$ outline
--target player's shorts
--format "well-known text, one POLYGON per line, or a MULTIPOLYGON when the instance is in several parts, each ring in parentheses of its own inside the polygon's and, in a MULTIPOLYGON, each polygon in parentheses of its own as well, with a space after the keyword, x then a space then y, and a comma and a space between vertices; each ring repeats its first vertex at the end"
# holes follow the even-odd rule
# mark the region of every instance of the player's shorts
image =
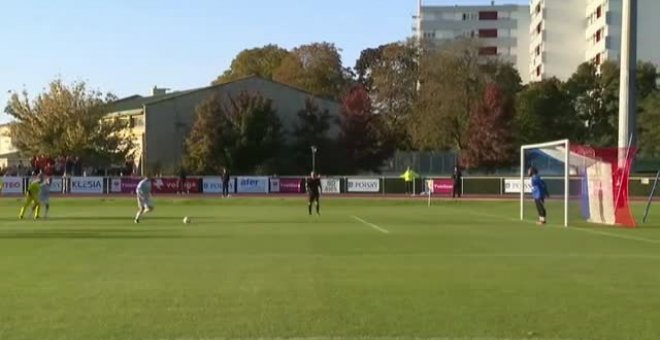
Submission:
POLYGON ((49 204, 49 197, 41 197, 43 198, 39 198, 39 203, 43 205, 48 204, 49 204))
POLYGON ((145 208, 151 209, 154 207, 153 206, 151 198, 152 197, 146 196, 137 195, 138 208, 142 209, 145 208))
POLYGON ((320 198, 320 194, 318 193, 309 193, 308 198, 309 198, 309 202, 318 202, 320 198))

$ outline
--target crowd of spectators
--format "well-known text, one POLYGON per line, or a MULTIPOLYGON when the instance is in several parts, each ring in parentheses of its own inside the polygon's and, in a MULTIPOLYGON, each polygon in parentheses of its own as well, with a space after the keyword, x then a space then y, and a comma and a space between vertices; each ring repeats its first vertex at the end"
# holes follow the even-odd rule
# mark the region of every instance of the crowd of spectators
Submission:
POLYGON ((52 157, 44 155, 39 155, 31 158, 28 165, 21 161, 14 165, 0 167, 0 176, 14 176, 21 177, 30 176, 36 174, 43 174, 46 176, 69 177, 76 176, 103 176, 107 175, 124 176, 130 176, 135 175, 136 171, 133 161, 127 161, 122 167, 109 169, 102 169, 90 167, 85 167, 79 157, 75 156, 66 156, 52 157))

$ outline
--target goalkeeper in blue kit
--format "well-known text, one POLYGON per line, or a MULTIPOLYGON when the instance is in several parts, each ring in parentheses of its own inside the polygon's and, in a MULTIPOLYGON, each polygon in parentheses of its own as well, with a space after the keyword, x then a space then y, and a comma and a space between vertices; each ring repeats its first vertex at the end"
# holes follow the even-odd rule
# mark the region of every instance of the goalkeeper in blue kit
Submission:
POLYGON ((545 206, 545 199, 549 196, 545 182, 541 178, 536 168, 530 167, 527 174, 531 177, 532 193, 533 198, 536 206, 539 217, 539 221, 537 222, 539 225, 543 225, 547 223, 546 217, 547 213, 545 206))

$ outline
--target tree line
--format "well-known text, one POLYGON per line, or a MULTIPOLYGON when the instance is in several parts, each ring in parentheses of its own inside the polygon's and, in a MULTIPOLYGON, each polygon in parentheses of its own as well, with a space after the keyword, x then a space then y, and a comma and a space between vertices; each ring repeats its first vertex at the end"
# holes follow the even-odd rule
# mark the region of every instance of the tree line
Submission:
MULTIPOLYGON (((584 62, 566 82, 553 78, 523 85, 519 73, 511 64, 495 59, 484 59, 479 53, 479 46, 469 39, 455 41, 438 49, 420 45, 413 41, 392 43, 364 50, 352 68, 343 66, 338 49, 330 42, 305 45, 289 50, 273 45, 245 50, 237 55, 229 68, 213 82, 221 84, 252 75, 256 75, 303 89, 315 95, 339 101, 342 105, 342 113, 339 119, 341 134, 335 141, 327 138, 327 118, 317 113, 299 114, 299 123, 294 134, 297 150, 277 157, 307 166, 310 155, 309 145, 324 145, 336 159, 347 160, 342 164, 334 162, 324 169, 349 173, 376 170, 395 150, 416 151, 455 151, 459 154, 461 165, 468 168, 487 170, 515 165, 519 145, 567 138, 577 143, 599 147, 616 146, 618 122, 619 66, 609 60, 600 65, 584 62)), ((660 157, 660 96, 657 67, 650 63, 640 62, 637 75, 639 135, 639 149, 641 156, 649 158, 660 157)), ((206 133, 196 130, 197 142, 206 133)), ((279 169, 295 169, 279 164, 279 169)), ((294 146, 282 146, 287 151, 294 146)))
MULTIPOLYGON (((300 109, 291 138, 286 138, 271 101, 255 93, 245 93, 230 99, 210 98, 196 109, 197 120, 187 140, 187 155, 184 162, 191 172, 214 172, 223 167, 246 173, 299 173, 308 171, 311 160, 310 146, 315 145, 320 149, 319 168, 326 173, 376 171, 396 150, 413 151, 457 151, 463 167, 487 170, 514 164, 518 145, 567 138, 577 143, 598 146, 615 146, 617 137, 619 82, 619 67, 610 61, 602 64, 583 63, 567 81, 552 78, 523 85, 518 71, 509 63, 479 56, 479 46, 469 39, 453 41, 437 49, 411 41, 391 43, 363 50, 355 65, 348 67, 343 64, 339 49, 332 43, 313 43, 288 50, 275 45, 246 49, 237 55, 228 69, 214 80, 216 85, 255 75, 302 89, 316 96, 333 100, 341 104, 341 116, 333 117, 310 100, 300 109), (332 124, 338 127, 340 135, 333 137, 328 133, 332 124)), ((80 155, 83 159, 108 164, 130 156, 131 142, 120 138, 127 124, 119 120, 101 119, 110 109, 115 97, 87 89, 84 83, 65 84, 56 79, 47 90, 32 100, 27 93, 12 95, 6 110, 15 120, 11 134, 19 150, 31 154, 48 153, 80 155)), ((649 63, 639 62, 637 78, 638 101, 639 153, 646 158, 660 158, 660 94, 657 68, 649 63)))

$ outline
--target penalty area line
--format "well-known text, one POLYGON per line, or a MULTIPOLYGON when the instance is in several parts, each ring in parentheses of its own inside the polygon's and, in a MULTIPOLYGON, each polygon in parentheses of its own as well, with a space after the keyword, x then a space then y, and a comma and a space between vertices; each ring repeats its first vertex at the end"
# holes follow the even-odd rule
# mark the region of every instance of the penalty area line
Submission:
POLYGON ((390 234, 390 231, 380 227, 380 226, 377 225, 369 222, 357 216, 351 216, 353 219, 359 222, 385 234, 390 234))

